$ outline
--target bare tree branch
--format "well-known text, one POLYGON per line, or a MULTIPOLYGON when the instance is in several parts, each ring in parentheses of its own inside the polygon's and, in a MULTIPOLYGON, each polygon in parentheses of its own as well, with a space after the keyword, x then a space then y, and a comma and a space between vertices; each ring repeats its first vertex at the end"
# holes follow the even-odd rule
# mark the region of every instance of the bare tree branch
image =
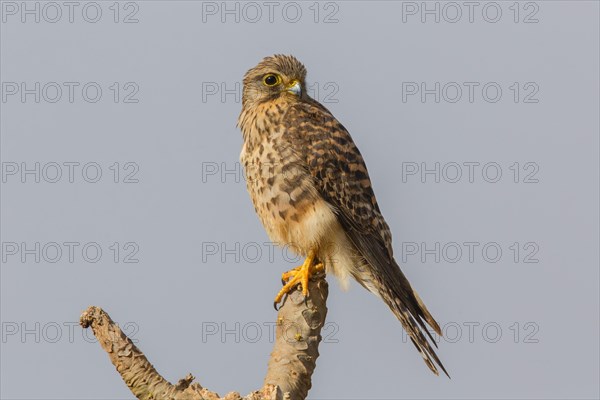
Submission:
POLYGON ((318 354, 318 346, 321 340, 320 332, 324 324, 327 311, 326 304, 328 293, 328 286, 323 274, 319 274, 309 281, 309 296, 305 299, 298 287, 290 293, 278 313, 275 343, 268 365, 268 371, 261 389, 244 397, 236 392, 229 393, 223 397, 202 387, 199 383, 192 383, 194 378, 190 373, 176 384, 170 383, 160 375, 137 346, 126 336, 105 311, 98 307, 92 306, 83 312, 80 318, 80 323, 83 328, 91 327, 101 346, 107 353, 111 361, 132 393, 140 400, 266 400, 305 399, 311 386, 311 377, 316 365, 318 354))
POLYGON ((311 387, 311 377, 316 365, 316 360, 319 355, 318 346, 321 339, 320 333, 325 321, 327 311, 326 304, 328 293, 328 287, 325 279, 320 279, 309 283, 309 296, 305 299, 300 290, 296 290, 289 295, 278 315, 276 337, 274 346, 269 360, 267 374, 263 383, 277 385, 283 392, 293 394, 292 399, 304 399, 311 387))

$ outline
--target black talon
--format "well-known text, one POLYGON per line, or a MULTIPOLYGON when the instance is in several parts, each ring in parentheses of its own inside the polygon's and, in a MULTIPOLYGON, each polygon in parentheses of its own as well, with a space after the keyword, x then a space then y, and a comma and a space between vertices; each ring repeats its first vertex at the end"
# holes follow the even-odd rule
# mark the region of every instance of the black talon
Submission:
POLYGON ((278 309, 278 303, 276 302, 273 303, 274 307, 276 311, 279 311, 285 302, 286 298, 287 300, 288 293, 285 293, 282 298, 280 303, 281 305, 278 309))

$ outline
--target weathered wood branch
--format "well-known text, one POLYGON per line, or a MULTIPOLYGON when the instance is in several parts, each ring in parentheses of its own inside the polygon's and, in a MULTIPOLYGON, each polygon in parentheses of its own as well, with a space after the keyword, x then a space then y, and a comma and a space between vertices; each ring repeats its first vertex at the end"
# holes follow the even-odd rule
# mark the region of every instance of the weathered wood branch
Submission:
POLYGON ((231 392, 223 397, 202 387, 199 383, 193 383, 194 377, 190 374, 173 385, 160 375, 137 346, 128 338, 106 312, 98 307, 92 306, 83 312, 80 318, 80 323, 83 328, 91 327, 102 348, 106 351, 111 361, 132 393, 141 400, 263 400, 305 399, 311 386, 311 377, 316 365, 318 354, 318 346, 321 340, 320 333, 325 321, 327 311, 326 304, 328 293, 328 286, 323 274, 319 274, 309 281, 309 296, 305 299, 298 287, 288 295, 278 313, 276 325, 276 337, 263 387, 243 397, 238 392, 231 392))

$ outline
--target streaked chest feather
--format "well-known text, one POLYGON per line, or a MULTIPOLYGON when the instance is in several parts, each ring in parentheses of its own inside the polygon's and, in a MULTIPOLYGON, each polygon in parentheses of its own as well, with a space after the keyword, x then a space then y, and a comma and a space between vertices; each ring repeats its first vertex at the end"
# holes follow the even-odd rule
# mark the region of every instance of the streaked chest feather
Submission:
MULTIPOLYGON (((314 185, 312 176, 308 172, 304 160, 301 155, 302 149, 296 149, 291 141, 286 138, 284 129, 278 121, 267 118, 247 117, 249 122, 243 128, 245 139, 240 158, 245 170, 247 187, 255 209, 270 238, 281 245, 295 246, 299 254, 306 254, 308 250, 317 246, 332 229, 332 224, 337 223, 336 218, 331 208, 320 196, 314 185)), ((266 113, 258 110, 258 115, 269 115, 266 113)))

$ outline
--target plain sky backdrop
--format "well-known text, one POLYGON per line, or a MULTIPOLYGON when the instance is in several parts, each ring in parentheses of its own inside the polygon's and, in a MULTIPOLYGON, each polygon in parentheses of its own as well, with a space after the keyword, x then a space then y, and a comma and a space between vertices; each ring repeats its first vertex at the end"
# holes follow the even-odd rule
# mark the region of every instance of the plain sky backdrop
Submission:
POLYGON ((354 283, 346 293, 330 278, 329 309, 310 399, 599 398, 599 349, 598 167, 599 137, 599 3, 595 1, 403 2, 381 1, 286 2, 107 1, 62 3, 2 1, 1 52, 2 261, 1 274, 1 398, 6 399, 128 399, 133 398, 94 338, 75 324, 87 305, 102 306, 135 340, 161 374, 174 383, 191 371, 202 385, 223 394, 234 389, 244 394, 261 386, 272 345, 273 298, 280 287, 280 273, 301 262, 286 250, 274 249, 253 210, 238 161, 242 138, 237 126, 242 75, 265 56, 277 53, 295 54, 308 68, 308 90, 348 128, 366 160, 380 205, 392 230, 397 260, 446 333, 438 353, 453 379, 432 375, 384 303, 354 283))

